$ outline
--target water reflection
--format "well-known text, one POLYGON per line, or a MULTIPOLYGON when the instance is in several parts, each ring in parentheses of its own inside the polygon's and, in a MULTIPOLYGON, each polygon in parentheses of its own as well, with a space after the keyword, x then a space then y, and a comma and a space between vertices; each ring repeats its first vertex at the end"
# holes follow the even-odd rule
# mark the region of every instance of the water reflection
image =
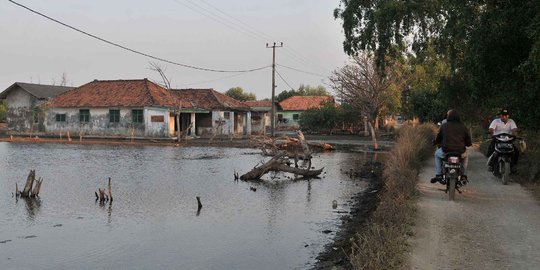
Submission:
POLYGON ((12 190, 14 179, 21 179, 31 166, 46 180, 40 198, 29 198, 22 204, 13 204, 13 198, 0 195, 0 241, 8 240, 0 250, 1 269, 264 269, 305 269, 333 236, 320 233, 324 230, 336 231, 342 214, 333 213, 331 201, 336 200, 340 203, 336 210, 347 211, 347 206, 342 204, 364 188, 365 182, 358 178, 352 179, 343 174, 340 169, 358 168, 365 160, 362 154, 336 152, 320 154, 313 158, 313 168, 325 167, 323 178, 301 179, 290 174, 269 173, 259 182, 234 181, 234 170, 243 174, 265 159, 258 150, 219 148, 109 147, 111 146, 11 144, 0 143, 0 190, 12 190), (94 189, 109 177, 114 178, 115 202, 93 202, 94 189), (35 234, 35 245, 29 245, 17 236, 35 234), (201 198, 204 209, 195 205, 195 194, 201 198), (23 254, 36 254, 29 259, 23 254))
POLYGON ((25 206, 27 213, 27 219, 30 221, 34 221, 36 217, 40 210, 41 204, 41 199, 37 196, 35 197, 21 197, 20 199, 24 201, 25 202, 25 206))

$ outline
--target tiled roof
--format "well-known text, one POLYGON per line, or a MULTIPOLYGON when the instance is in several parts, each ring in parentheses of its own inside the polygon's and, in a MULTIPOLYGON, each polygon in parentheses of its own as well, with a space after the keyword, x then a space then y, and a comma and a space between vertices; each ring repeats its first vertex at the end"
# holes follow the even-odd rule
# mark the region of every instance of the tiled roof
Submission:
POLYGON ((133 107, 154 106, 171 107, 180 105, 183 108, 191 108, 191 104, 181 100, 170 91, 146 79, 138 80, 95 80, 58 96, 52 100, 51 107, 133 107))
POLYGON ((320 108, 322 103, 330 101, 332 102, 335 100, 329 96, 293 96, 286 99, 279 103, 280 107, 285 111, 302 111, 310 109, 315 108, 315 109, 320 108))
POLYGON ((247 111, 251 108, 242 102, 225 95, 212 89, 173 89, 173 91, 178 97, 184 101, 191 103, 193 107, 201 108, 211 110, 232 110, 247 111))
POLYGON ((259 101, 245 101, 244 103, 249 106, 252 107, 270 107, 272 106, 272 102, 269 100, 261 100, 259 101))
POLYGON ((0 94, 0 98, 5 98, 9 92, 13 89, 19 87, 27 92, 32 95, 39 99, 47 99, 55 97, 60 94, 75 88, 73 87, 60 86, 50 85, 35 84, 29 83, 16 82, 6 89, 0 94))

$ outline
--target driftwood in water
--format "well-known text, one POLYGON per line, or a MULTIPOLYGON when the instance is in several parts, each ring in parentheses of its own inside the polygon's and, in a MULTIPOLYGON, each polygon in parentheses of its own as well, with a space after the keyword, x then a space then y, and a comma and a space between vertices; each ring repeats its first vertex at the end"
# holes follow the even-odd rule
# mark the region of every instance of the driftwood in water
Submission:
POLYGON ((282 171, 304 176, 305 177, 313 177, 317 176, 321 173, 323 169, 315 170, 306 169, 302 169, 294 167, 290 167, 285 163, 284 159, 287 153, 284 151, 277 153, 272 159, 260 166, 254 168, 249 172, 239 177, 242 180, 256 180, 261 178, 262 176, 270 171, 282 171))
POLYGON ((302 132, 298 130, 298 138, 292 138, 285 136, 286 137, 273 138, 262 136, 253 137, 250 143, 254 146, 260 148, 263 152, 263 154, 269 156, 273 156, 277 154, 281 150, 285 150, 289 152, 289 155, 299 155, 299 159, 309 159, 311 155, 314 151, 327 151, 335 149, 333 146, 327 143, 321 142, 314 142, 306 141, 304 136, 302 132))
POLYGON ((16 194, 17 196, 26 197, 34 197, 39 196, 39 192, 43 181, 42 177, 37 180, 35 178, 35 170, 30 170, 29 174, 27 178, 26 183, 23 190, 19 192, 17 182, 16 185, 16 194), (34 187, 34 183, 35 181, 35 185, 34 187))

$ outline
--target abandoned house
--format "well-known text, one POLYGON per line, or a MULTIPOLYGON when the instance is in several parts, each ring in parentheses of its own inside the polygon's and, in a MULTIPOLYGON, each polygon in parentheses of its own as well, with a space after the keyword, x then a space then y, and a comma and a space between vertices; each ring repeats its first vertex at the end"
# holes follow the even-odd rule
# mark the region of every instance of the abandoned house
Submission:
POLYGON ((7 105, 7 118, 6 116, 8 130, 11 134, 39 132, 40 131, 44 131, 44 120, 43 115, 40 111, 40 105, 52 98, 74 88, 75 87, 70 87, 50 85, 35 84, 29 83, 16 82, 0 93, 0 99, 6 99, 7 105))
POLYGON ((170 91, 146 79, 137 80, 95 80, 57 96, 44 106, 45 116, 45 130, 48 135, 65 134, 69 131, 73 134, 81 133, 87 136, 104 136, 108 137, 115 136, 148 137, 173 137, 178 129, 176 118, 184 110, 194 110, 190 103, 180 99, 170 91))
POLYGON ((259 101, 245 101, 244 103, 250 107, 252 112, 251 115, 251 122, 252 134, 265 135, 268 131, 271 125, 270 119, 271 119, 270 113, 271 115, 272 102, 269 100, 263 100, 259 101))
POLYGON ((277 125, 278 129, 295 129, 299 127, 299 121, 303 112, 312 109, 317 109, 326 103, 330 102, 333 103, 335 102, 333 97, 327 96, 292 96, 280 102, 279 105, 280 109, 277 113, 277 125))
POLYGON ((212 89, 175 89, 171 91, 176 94, 181 100, 188 101, 193 107, 205 109, 207 111, 200 111, 193 115, 193 120, 196 136, 205 137, 210 137, 216 135, 232 136, 239 137, 251 135, 251 114, 250 107, 244 103, 223 94, 212 89))

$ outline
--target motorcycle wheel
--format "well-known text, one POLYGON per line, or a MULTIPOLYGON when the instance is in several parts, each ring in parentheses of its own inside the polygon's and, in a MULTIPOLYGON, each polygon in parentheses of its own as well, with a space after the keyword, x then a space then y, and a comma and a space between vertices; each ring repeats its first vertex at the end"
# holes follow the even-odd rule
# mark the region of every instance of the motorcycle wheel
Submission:
POLYGON ((508 183, 510 172, 510 163, 508 162, 501 162, 500 166, 501 168, 502 183, 503 185, 507 185, 508 183))
POLYGON ((447 184, 449 186, 447 186, 449 198, 450 201, 454 201, 455 195, 455 191, 457 179, 457 177, 453 176, 451 177, 449 177, 447 184))

